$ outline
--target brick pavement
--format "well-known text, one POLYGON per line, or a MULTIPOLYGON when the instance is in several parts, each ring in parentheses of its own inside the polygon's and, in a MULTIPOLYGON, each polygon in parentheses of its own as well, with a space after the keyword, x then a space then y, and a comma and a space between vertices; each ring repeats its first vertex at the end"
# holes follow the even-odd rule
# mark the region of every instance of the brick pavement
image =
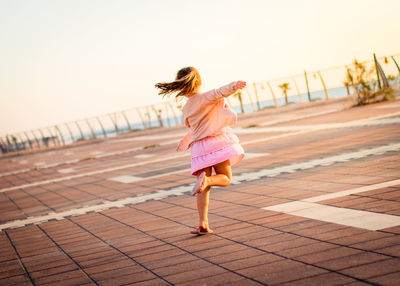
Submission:
POLYGON ((0 285, 304 285, 398 285, 400 278, 400 100, 354 108, 345 100, 333 100, 327 103, 316 103, 262 111, 240 117, 236 131, 249 157, 233 168, 234 180, 230 187, 212 189, 210 207, 210 223, 216 234, 208 236, 193 236, 188 233, 198 223, 195 199, 189 195, 194 179, 189 173, 189 153, 176 153, 174 149, 185 130, 181 127, 142 131, 110 139, 36 153, 0 157, 0 285))

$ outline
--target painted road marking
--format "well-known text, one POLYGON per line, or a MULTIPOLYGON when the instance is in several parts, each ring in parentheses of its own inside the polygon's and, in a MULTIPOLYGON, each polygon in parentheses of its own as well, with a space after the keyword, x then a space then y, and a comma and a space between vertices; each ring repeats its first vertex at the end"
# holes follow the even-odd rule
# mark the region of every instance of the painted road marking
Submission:
MULTIPOLYGON (((115 181, 122 183, 131 183, 146 180, 157 179, 157 178, 166 176, 185 172, 190 173, 192 169, 188 168, 173 171, 166 173, 162 173, 163 168, 164 169, 169 169, 173 166, 168 166, 168 167, 157 169, 159 170, 152 170, 152 172, 156 171, 160 171, 161 173, 160 174, 148 177, 141 177, 136 175, 138 174, 132 175, 125 175, 109 178, 108 179, 108 180, 115 181)), ((266 156, 270 154, 268 153, 246 153, 244 160, 245 160, 266 156)), ((187 163, 183 163, 185 164, 178 164, 181 165, 187 165, 187 163)))
POLYGON ((26 219, 11 221, 0 225, 0 232, 4 229, 11 228, 15 228, 24 226, 28 224, 39 224, 51 220, 59 220, 71 216, 76 216, 85 214, 89 212, 98 212, 109 209, 117 207, 118 208, 123 207, 130 204, 135 204, 145 202, 151 200, 157 200, 168 197, 174 195, 182 195, 191 191, 192 186, 183 186, 181 187, 175 188, 172 190, 160 190, 153 193, 135 197, 131 197, 111 202, 109 201, 99 204, 55 213, 54 212, 41 216, 30 217, 26 219))
MULTIPOLYGON (((283 134, 275 136, 265 137, 249 141, 242 142, 242 145, 252 144, 288 137, 326 129, 338 128, 353 127, 357 126, 362 127, 364 123, 389 117, 400 115, 400 112, 395 112, 387 114, 364 119, 347 122, 344 126, 343 123, 331 123, 330 125, 322 124, 318 125, 318 128, 314 128, 313 125, 307 125, 309 129, 301 129, 300 131, 294 132, 296 128, 290 129, 291 133, 283 134)), ((56 167, 63 165, 76 163, 80 161, 80 159, 73 159, 67 161, 59 162, 40 166, 36 168, 30 168, 14 171, 3 173, 0 174, 1 177, 23 173, 39 168, 40 169, 56 167)), ((264 128, 250 128, 244 129, 235 127, 234 132, 240 134, 260 133, 271 132, 277 132, 278 129, 264 128)), ((103 158, 111 156, 143 150, 143 147, 137 147, 129 149, 102 154, 94 157, 96 158, 103 158)), ((168 145, 174 143, 179 143, 179 138, 174 140, 158 143, 159 146, 168 145)), ((395 122, 391 121, 381 121, 376 125, 381 125, 397 123, 395 118, 395 122)), ((163 137, 182 137, 184 134, 172 134, 170 135, 166 135, 163 137)), ((129 140, 132 138, 125 138, 112 140, 110 142, 116 142, 125 140, 129 140)), ((64 154, 72 155, 73 153, 68 151, 64 154)), ((281 128, 279 132, 283 132, 281 128)), ((265 125, 269 125, 267 122, 265 125)), ((306 128, 306 126, 302 127, 306 128)), ((280 128, 284 127, 276 127, 280 128)))
MULTIPOLYGON (((52 213, 42 216, 32 217, 25 219, 8 222, 0 225, 0 229, 20 227, 29 224, 38 224, 53 219, 61 219, 67 216, 71 216, 82 215, 92 211, 97 212, 116 207, 122 207, 131 204, 139 203, 154 199, 159 200, 173 195, 178 196, 190 192, 193 184, 176 187, 166 190, 159 190, 153 193, 140 196, 127 198, 111 202, 109 201, 96 205, 74 209, 57 213, 52 213)), ((289 172, 290 173, 323 165, 327 166, 336 163, 360 158, 371 155, 376 155, 391 151, 398 151, 400 148, 400 144, 393 144, 384 146, 339 155, 281 167, 268 170, 262 170, 240 174, 234 177, 232 183, 237 184, 248 181, 257 180, 266 176, 270 177, 289 172)), ((301 206, 296 205, 289 205, 293 203, 284 204, 268 207, 269 208, 275 207, 275 211, 285 212, 294 211, 300 211, 306 204, 311 208, 316 206, 315 202, 339 196, 391 186, 400 184, 400 179, 339 192, 332 194, 323 195, 301 200, 300 203, 305 203, 301 206)), ((384 225, 381 229, 385 228, 388 223, 400 223, 397 219, 379 216, 368 216, 368 220, 378 219, 378 221, 384 221, 384 225)), ((340 216, 340 223, 350 225, 349 218, 348 212, 341 213, 336 218, 338 224, 340 216)), ((364 227, 371 227, 371 223, 367 223, 364 227)), ((315 213, 315 207, 312 211, 315 213)))
POLYGON ((108 168, 79 174, 58 178, 41 181, 11 187, 0 189, 0 193, 6 192, 18 189, 22 189, 30 187, 34 187, 52 183, 55 183, 67 180, 79 178, 87 176, 95 175, 110 172, 124 169, 128 168, 135 167, 147 164, 151 164, 161 162, 167 160, 171 160, 181 158, 189 155, 186 153, 179 153, 171 156, 164 157, 159 159, 152 160, 143 162, 135 163, 113 167, 108 168))
MULTIPOLYGON (((320 127, 315 128, 311 125, 310 129, 301 130, 301 131, 283 134, 246 141, 241 143, 242 145, 246 145, 258 143, 307 133, 317 131, 328 129, 359 126, 363 126, 366 124, 374 124, 381 125, 397 123, 397 119, 378 120, 380 119, 400 114, 400 112, 396 112, 362 120, 357 120, 344 123, 324 124, 318 126, 320 127), (369 122, 373 120, 377 120, 377 123, 369 122)), ((185 153, 176 155, 162 159, 145 162, 122 165, 117 167, 107 168, 102 170, 98 170, 86 173, 78 174, 71 176, 48 180, 2 189, 0 189, 0 193, 17 189, 24 188, 58 182, 66 180, 104 173, 142 165, 171 159, 184 157, 187 156, 186 151, 185 153)), ((258 133, 257 129, 263 130, 264 133, 266 128, 249 128, 251 134, 252 133, 258 133)), ((114 154, 120 154, 138 149, 142 150, 144 148, 140 147, 129 150, 119 151, 114 154)), ((245 133, 249 131, 245 129, 237 129, 239 133, 245 133)), ((113 153, 108 153, 95 157, 100 158, 108 156, 113 153)), ((162 144, 169 144, 172 142, 165 142, 162 144)), ((80 160, 74 160, 70 162, 77 162, 80 160)), ((57 163, 52 165, 53 166, 59 165, 57 163)))
POLYGON ((62 174, 67 173, 71 173, 75 171, 75 169, 71 168, 64 168, 66 169, 61 169, 57 171, 60 173, 64 173, 62 174))
POLYGON ((400 179, 396 180, 395 180, 377 184, 365 186, 344 191, 337 192, 330 194, 323 195, 305 199, 302 201, 309 202, 318 202, 322 201, 336 198, 345 196, 359 193, 369 191, 371 190, 384 188, 389 187, 396 185, 400 185, 400 179))
POLYGON ((330 110, 313 113, 304 115, 294 116, 288 116, 290 117, 274 120, 259 124, 261 126, 268 126, 276 124, 285 123, 297 120, 305 119, 321 115, 324 115, 332 113, 343 110, 344 109, 332 109, 334 110, 330 110))
POLYGON ((384 125, 395 124, 400 124, 400 117, 396 117, 392 118, 381 119, 377 120, 368 122, 363 121, 363 120, 355 122, 331 123, 322 124, 306 125, 278 126, 280 127, 265 127, 259 128, 259 127, 240 129, 235 129, 235 133, 240 134, 253 134, 258 133, 279 132, 302 131, 302 130, 313 131, 323 130, 330 129, 347 128, 352 127, 364 127, 384 125))
POLYGON ((400 216, 357 210, 326 205, 316 203, 325 200, 344 196, 368 191, 393 186, 400 185, 400 179, 385 182, 338 192, 330 194, 318 196, 296 201, 262 208, 262 209, 272 211, 284 213, 337 224, 339 224, 366 229, 371 230, 376 230, 383 229, 400 225, 400 216))
POLYGON ((232 182, 233 184, 238 183, 244 181, 251 181, 260 179, 263 177, 270 177, 279 175, 283 173, 292 173, 297 171, 309 169, 320 166, 328 166, 334 164, 362 158, 369 156, 376 155, 380 155, 392 151, 400 151, 400 143, 397 143, 373 148, 363 149, 358 151, 346 153, 341 154, 323 158, 311 160, 306 162, 296 163, 280 167, 269 169, 261 169, 258 171, 247 173, 240 174, 233 177, 232 182))
MULTIPOLYGON (((367 212, 363 211, 356 211, 344 212, 338 208, 331 207, 327 208, 320 208, 321 205, 309 202, 299 201, 267 207, 261 209, 289 213, 296 213, 314 219, 327 221, 351 226, 374 230, 382 229, 393 226, 400 225, 400 217, 367 212), (364 213, 368 213, 364 223, 357 223, 350 217, 354 216, 359 220, 363 220, 364 213)), ((52 220, 60 220, 66 217, 83 215, 89 212, 99 212, 113 208, 120 208, 128 205, 142 203, 151 200, 158 200, 173 196, 177 196, 190 193, 192 189, 192 185, 176 187, 168 190, 160 190, 153 193, 135 197, 131 197, 114 201, 107 201, 103 203, 91 206, 83 207, 56 213, 54 212, 45 215, 32 217, 0 224, 0 231, 9 228, 16 228, 31 224, 38 224, 52 220)), ((368 186, 369 190, 381 188, 384 183, 386 186, 393 185, 397 185, 400 180, 395 180, 368 186)))
POLYGON ((296 201, 285 204, 272 206, 263 208, 265 210, 267 210, 284 213, 296 216, 299 216, 322 221, 338 224, 370 230, 376 230, 383 229, 400 225, 400 216, 390 215, 358 210, 337 207, 302 201, 296 201))
POLYGON ((154 157, 154 154, 141 154, 133 156, 135 158, 141 159, 154 157))

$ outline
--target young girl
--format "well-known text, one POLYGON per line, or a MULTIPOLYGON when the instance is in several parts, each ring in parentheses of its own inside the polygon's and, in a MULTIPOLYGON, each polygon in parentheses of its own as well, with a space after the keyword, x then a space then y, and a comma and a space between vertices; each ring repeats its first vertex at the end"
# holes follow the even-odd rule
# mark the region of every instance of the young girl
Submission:
POLYGON ((188 99, 182 110, 184 123, 190 130, 182 140, 177 150, 180 151, 185 150, 190 146, 191 160, 191 169, 192 175, 197 175, 197 180, 192 191, 193 196, 197 194, 197 205, 199 216, 199 227, 190 232, 194 234, 210 234, 214 232, 209 228, 208 217, 209 195, 211 186, 226 186, 230 185, 232 176, 231 167, 241 161, 244 156, 244 151, 239 142, 238 137, 231 132, 230 126, 233 126, 236 122, 237 117, 235 112, 229 108, 224 99, 234 93, 239 89, 243 89, 247 83, 243 81, 236 81, 217 89, 202 93, 200 92, 201 80, 199 72, 194 67, 186 67, 178 71, 175 81, 166 83, 156 83, 156 88, 160 89, 159 94, 164 95, 176 93, 176 97, 184 96, 188 99), (215 175, 211 175, 214 169, 215 175))

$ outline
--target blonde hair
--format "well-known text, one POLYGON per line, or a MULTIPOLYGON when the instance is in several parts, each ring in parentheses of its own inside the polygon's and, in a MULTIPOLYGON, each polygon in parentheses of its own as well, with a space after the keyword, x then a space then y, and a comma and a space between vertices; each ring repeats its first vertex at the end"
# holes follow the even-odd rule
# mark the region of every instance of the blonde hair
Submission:
POLYGON ((163 96, 178 92, 176 95, 176 98, 180 96, 189 96, 197 92, 201 84, 201 78, 199 72, 193 67, 186 67, 179 70, 176 76, 175 81, 171 82, 163 82, 155 84, 156 88, 160 89, 158 94, 163 96))

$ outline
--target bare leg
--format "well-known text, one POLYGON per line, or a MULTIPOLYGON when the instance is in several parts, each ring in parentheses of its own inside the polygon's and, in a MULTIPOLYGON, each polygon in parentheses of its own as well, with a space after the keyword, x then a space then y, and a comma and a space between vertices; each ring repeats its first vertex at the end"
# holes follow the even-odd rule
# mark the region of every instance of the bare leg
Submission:
POLYGON ((232 178, 231 166, 230 165, 229 161, 225 161, 223 162, 218 164, 214 166, 216 173, 215 175, 211 176, 207 173, 205 179, 203 187, 205 190, 207 187, 216 186, 229 186, 231 182, 232 178))
MULTIPOLYGON (((209 199, 210 187, 208 186, 200 193, 198 193, 197 198, 197 205, 199 216, 199 226, 202 226, 203 228, 208 229, 208 215, 209 199)), ((204 169, 200 172, 198 172, 198 177, 202 172, 206 172, 206 176, 210 176, 212 171, 211 167, 207 167, 209 168, 204 169)))
POLYGON ((214 166, 216 173, 215 175, 211 176, 212 169, 211 167, 201 170, 203 171, 198 172, 198 176, 204 171, 206 174, 205 182, 204 183, 204 187, 201 191, 197 196, 197 206, 199 214, 199 225, 206 229, 209 229, 208 221, 208 217, 209 197, 211 186, 228 186, 231 182, 232 177, 231 168, 229 161, 225 161, 214 166))

